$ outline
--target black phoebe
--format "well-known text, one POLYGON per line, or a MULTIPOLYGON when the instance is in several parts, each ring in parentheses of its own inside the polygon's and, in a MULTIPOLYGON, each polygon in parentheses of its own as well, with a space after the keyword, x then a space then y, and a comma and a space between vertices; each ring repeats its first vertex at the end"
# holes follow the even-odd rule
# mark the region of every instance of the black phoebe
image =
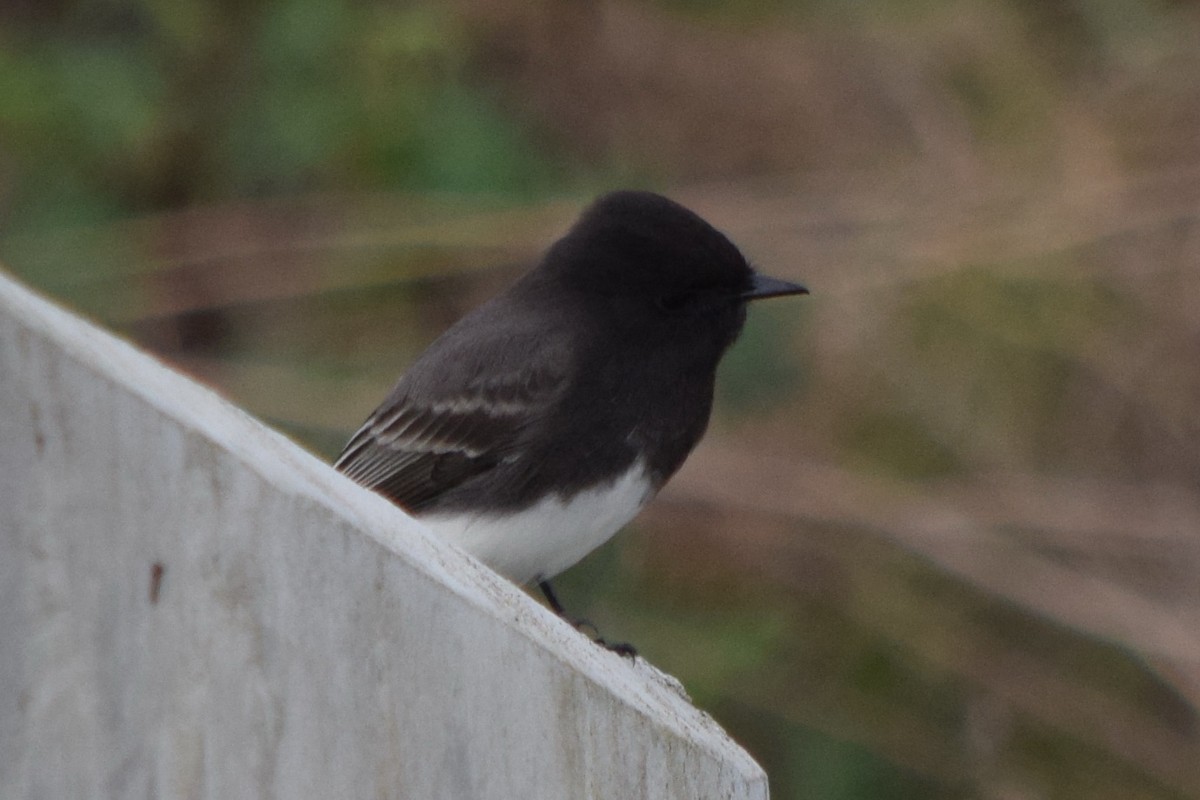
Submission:
POLYGON ((808 292, 804 287, 757 274, 727 237, 678 203, 649 192, 619 191, 600 197, 535 267, 504 292, 462 318, 429 346, 350 440, 334 466, 349 477, 391 499, 444 537, 518 583, 537 582, 555 611, 566 617, 547 581, 603 543, 632 518, 680 466, 708 426, 717 364, 744 326, 747 300, 808 292))

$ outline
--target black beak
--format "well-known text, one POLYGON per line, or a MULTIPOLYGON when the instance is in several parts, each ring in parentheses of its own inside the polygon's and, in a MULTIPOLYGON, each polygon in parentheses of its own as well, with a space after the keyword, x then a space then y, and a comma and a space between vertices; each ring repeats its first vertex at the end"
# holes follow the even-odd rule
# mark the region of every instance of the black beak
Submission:
POLYGON ((809 294, 808 290, 804 286, 754 273, 752 279, 750 287, 740 295, 741 299, 746 301, 786 295, 809 294))

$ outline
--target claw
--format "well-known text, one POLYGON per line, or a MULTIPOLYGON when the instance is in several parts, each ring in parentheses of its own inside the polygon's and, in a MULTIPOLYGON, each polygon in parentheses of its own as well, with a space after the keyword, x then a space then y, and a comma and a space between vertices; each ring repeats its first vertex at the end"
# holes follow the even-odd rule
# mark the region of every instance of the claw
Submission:
POLYGON ((589 620, 568 614, 558 599, 547 579, 536 583, 546 599, 548 604, 557 615, 577 630, 587 635, 583 629, 588 628, 593 635, 592 639, 596 644, 623 657, 636 658, 638 650, 628 643, 610 643, 600 636, 598 628, 589 620))

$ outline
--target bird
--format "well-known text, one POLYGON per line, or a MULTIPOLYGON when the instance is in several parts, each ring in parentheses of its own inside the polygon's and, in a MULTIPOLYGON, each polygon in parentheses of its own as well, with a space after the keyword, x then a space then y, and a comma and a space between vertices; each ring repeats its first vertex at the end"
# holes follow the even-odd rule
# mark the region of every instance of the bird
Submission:
MULTIPOLYGON (((461 318, 428 346, 349 440, 333 466, 354 481, 381 494, 427 525, 436 535, 459 546, 517 584, 536 584, 553 611, 579 628, 591 624, 568 615, 549 581, 604 543, 635 516, 679 468, 704 434, 711 413, 717 365, 742 330, 749 301, 809 292, 804 286, 760 274, 726 236, 684 205, 649 191, 621 190, 599 196, 531 269, 504 291, 461 318)), ((597 632, 596 642, 627 655, 637 652, 629 645, 608 643, 597 632)))

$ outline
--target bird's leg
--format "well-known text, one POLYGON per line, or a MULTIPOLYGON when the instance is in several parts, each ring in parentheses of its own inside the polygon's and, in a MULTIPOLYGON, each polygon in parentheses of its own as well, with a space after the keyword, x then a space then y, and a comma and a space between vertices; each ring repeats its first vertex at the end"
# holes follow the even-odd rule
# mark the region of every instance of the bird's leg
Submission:
POLYGON ((550 607, 559 617, 578 630, 582 632, 584 628, 589 628, 595 635, 592 640, 597 644, 620 655, 632 658, 637 655, 637 650, 629 643, 611 643, 600 636, 597 627, 587 619, 576 617, 568 613, 558 599, 548 580, 539 580, 537 585, 550 607))
POLYGON ((561 618, 577 629, 588 628, 598 634, 596 626, 587 619, 576 617, 568 613, 562 605, 548 580, 540 580, 537 585, 552 610, 561 618))

